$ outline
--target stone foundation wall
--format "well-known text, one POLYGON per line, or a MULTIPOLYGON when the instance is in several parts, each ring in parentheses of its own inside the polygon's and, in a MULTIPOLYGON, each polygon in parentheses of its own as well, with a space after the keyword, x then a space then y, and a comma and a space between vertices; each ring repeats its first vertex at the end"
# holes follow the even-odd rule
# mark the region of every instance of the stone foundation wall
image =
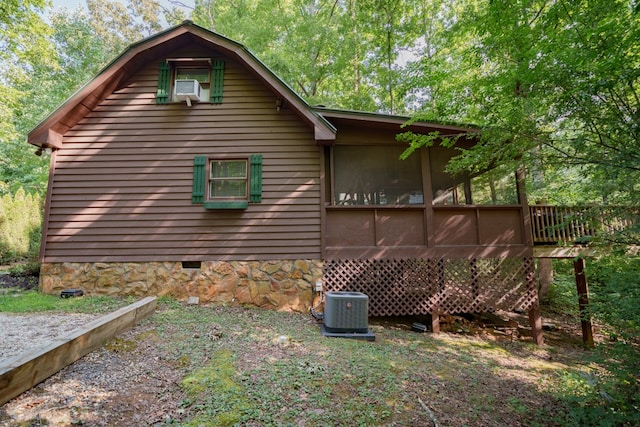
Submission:
POLYGON ((242 262, 202 261, 200 269, 183 268, 181 262, 107 263, 44 263, 41 268, 40 279, 40 288, 43 293, 54 294, 66 289, 81 289, 88 295, 172 296, 183 301, 192 296, 200 297, 200 302, 214 302, 256 306, 271 309, 304 312, 308 312, 312 299, 312 287, 315 282, 322 279, 322 262, 314 260, 285 260, 287 261, 242 262))

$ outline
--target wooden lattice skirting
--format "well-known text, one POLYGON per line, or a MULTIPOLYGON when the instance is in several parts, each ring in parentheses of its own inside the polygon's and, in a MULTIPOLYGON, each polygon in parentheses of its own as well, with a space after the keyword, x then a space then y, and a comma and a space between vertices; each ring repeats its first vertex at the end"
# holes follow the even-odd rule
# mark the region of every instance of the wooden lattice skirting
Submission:
POLYGON ((510 310, 528 310, 537 305, 538 299, 533 257, 523 258, 423 259, 361 260, 346 259, 326 261, 324 265, 325 289, 329 291, 344 291, 361 292, 369 296, 369 316, 390 316, 419 315, 433 313, 462 313, 489 312, 497 309, 510 310))

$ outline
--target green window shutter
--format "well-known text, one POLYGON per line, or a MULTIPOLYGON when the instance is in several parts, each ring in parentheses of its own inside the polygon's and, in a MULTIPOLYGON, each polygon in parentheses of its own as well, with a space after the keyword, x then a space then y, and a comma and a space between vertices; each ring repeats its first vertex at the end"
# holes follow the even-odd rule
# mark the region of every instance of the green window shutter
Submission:
POLYGON ((222 103, 223 96, 224 78, 224 60, 212 60, 212 69, 210 93, 210 97, 211 103, 219 104, 222 103))
POLYGON ((250 196, 249 201, 252 203, 260 203, 262 200, 262 155, 258 154, 255 154, 250 156, 250 196))
POLYGON ((170 81, 171 73, 171 69, 169 64, 165 61, 160 64, 158 80, 158 85, 156 101, 157 104, 165 104, 169 103, 171 82, 170 81))
POLYGON ((205 189, 205 177, 207 156, 195 156, 194 160, 193 179, 192 203, 196 204, 200 204, 204 203, 205 189))

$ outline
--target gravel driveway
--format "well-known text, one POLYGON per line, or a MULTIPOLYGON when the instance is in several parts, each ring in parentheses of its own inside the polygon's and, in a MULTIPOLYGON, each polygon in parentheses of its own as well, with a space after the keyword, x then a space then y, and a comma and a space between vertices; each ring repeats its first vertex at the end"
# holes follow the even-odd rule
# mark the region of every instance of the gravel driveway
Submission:
POLYGON ((98 317, 94 315, 84 314, 32 314, 24 315, 0 313, 0 351, 0 363, 24 352, 47 344, 52 340, 65 335, 98 317))

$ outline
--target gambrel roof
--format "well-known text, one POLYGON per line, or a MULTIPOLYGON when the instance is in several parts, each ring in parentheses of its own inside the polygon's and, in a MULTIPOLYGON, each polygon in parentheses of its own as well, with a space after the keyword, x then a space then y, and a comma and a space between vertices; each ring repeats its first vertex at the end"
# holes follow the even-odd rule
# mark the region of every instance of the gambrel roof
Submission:
POLYGON ((285 83, 241 44, 194 24, 189 20, 181 24, 133 44, 117 58, 108 65, 94 78, 79 90, 34 128, 28 135, 28 143, 42 147, 61 148, 63 135, 76 124, 124 81, 143 65, 158 58, 165 56, 167 52, 194 42, 204 43, 243 64, 306 123, 314 130, 315 139, 320 143, 334 141, 336 130, 333 125, 313 109, 285 83))

